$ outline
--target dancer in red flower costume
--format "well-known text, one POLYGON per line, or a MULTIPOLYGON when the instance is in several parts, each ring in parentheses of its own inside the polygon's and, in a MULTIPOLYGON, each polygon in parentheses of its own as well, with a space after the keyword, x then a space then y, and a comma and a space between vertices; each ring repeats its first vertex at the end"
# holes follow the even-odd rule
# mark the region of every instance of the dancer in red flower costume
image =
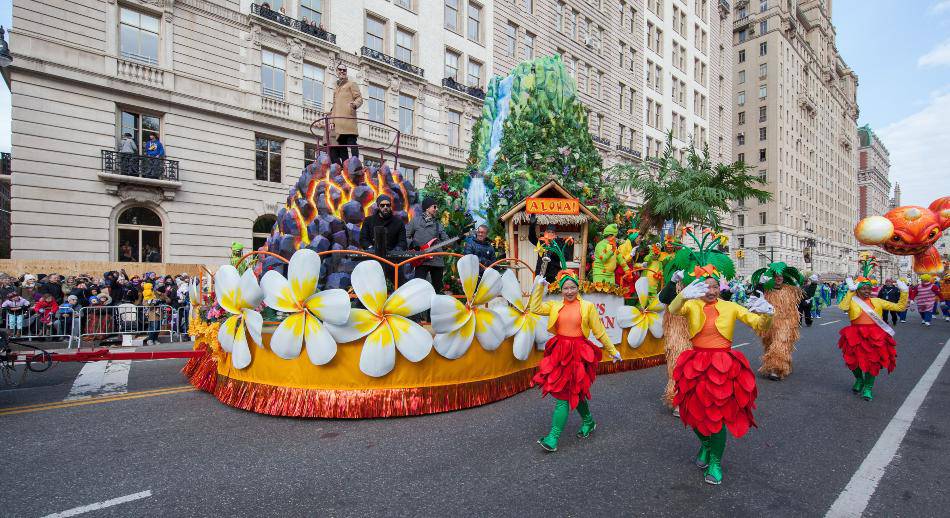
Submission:
POLYGON ((620 355, 610 340, 594 305, 578 296, 578 278, 572 270, 561 270, 554 281, 560 286, 563 301, 541 302, 548 283, 542 275, 537 276, 529 304, 530 311, 548 316, 548 331, 555 335, 546 344, 543 358, 531 384, 541 386, 543 395, 551 394, 556 400, 551 429, 547 436, 541 438, 537 441, 545 451, 556 452, 559 438, 568 418, 571 409, 576 408, 582 419, 582 425, 576 436, 587 439, 596 427, 587 402, 591 397, 590 388, 595 378, 597 365, 602 357, 601 350, 587 338, 592 333, 615 362, 620 361, 620 355))
POLYGON ((908 286, 902 281, 896 282, 900 292, 899 302, 895 303, 871 296, 872 284, 868 276, 876 264, 873 256, 864 256, 861 261, 863 275, 858 278, 856 282, 849 277, 845 280, 850 291, 843 297, 839 307, 847 313, 852 324, 840 330, 839 345, 845 362, 856 378, 852 391, 870 402, 873 398, 873 385, 882 368, 892 372, 896 365, 896 343, 893 337, 894 331, 881 317, 884 310, 899 312, 906 310, 908 303, 908 286))
POLYGON ((694 462, 705 471, 704 481, 718 486, 722 480, 721 460, 725 446, 727 429, 737 438, 743 436, 751 426, 756 426, 752 413, 757 395, 755 376, 743 354, 732 349, 732 339, 736 320, 740 320, 756 330, 768 329, 775 309, 761 297, 750 297, 748 309, 736 303, 719 299, 720 290, 719 273, 712 265, 696 266, 691 276, 696 279, 679 293, 669 306, 669 313, 686 316, 692 347, 678 356, 673 375, 676 385, 675 405, 679 408, 681 419, 684 424, 693 428, 702 444, 694 462))

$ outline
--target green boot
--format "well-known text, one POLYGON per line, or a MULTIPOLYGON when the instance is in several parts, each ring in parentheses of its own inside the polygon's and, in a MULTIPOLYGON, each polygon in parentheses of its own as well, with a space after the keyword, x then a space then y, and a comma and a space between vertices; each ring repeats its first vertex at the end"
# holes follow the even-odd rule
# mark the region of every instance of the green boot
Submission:
POLYGON ((721 484, 723 476, 721 466, 721 461, 725 446, 727 430, 724 425, 721 431, 709 437, 709 464, 705 471, 704 481, 709 484, 716 485, 721 484))
POLYGON ((548 435, 539 439, 537 442, 545 450, 549 452, 556 452, 559 438, 567 421, 569 414, 569 405, 567 401, 560 400, 556 400, 555 409, 552 418, 552 424, 551 429, 548 435))
POLYGON ((857 379, 852 387, 852 392, 856 394, 861 393, 864 387, 864 373, 858 368, 851 371, 857 379))
POLYGON ((709 438, 700 434, 698 430, 694 429, 694 432, 700 440, 701 445, 699 451, 696 456, 694 462, 697 467, 705 470, 709 465, 709 438))
POLYGON ((577 410, 582 418, 582 425, 576 435, 579 438, 589 438, 590 436, 596 428, 596 423, 593 419, 589 407, 587 400, 582 400, 578 403, 577 410))
POLYGON ((861 395, 864 400, 869 401, 873 401, 873 394, 872 390, 874 384, 875 376, 870 375, 869 373, 864 373, 864 381, 863 390, 861 395))

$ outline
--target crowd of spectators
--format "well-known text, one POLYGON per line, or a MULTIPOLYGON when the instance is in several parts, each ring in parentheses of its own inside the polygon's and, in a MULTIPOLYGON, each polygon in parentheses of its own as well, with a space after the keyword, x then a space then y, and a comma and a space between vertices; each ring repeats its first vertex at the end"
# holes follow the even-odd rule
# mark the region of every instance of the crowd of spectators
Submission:
MULTIPOLYGON (((125 270, 104 272, 100 277, 88 274, 69 276, 54 274, 23 274, 17 277, 0 272, 0 326, 12 336, 41 336, 86 335, 89 340, 104 340, 125 331, 141 330, 148 331, 148 340, 156 341, 161 322, 171 322, 161 312, 171 314, 188 305, 188 273, 161 276, 149 271, 142 275, 129 275, 125 270), (103 309, 82 311, 86 307, 103 309)), ((187 319, 179 318, 177 323, 180 328, 187 328, 187 319)))

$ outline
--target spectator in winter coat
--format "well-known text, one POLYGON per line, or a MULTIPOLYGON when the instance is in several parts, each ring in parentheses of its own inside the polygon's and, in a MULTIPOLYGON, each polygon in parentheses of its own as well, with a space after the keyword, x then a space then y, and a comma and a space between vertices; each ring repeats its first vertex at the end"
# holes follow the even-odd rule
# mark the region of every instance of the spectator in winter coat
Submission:
POLYGON ((72 335, 74 331, 73 320, 78 318, 79 300, 75 295, 68 295, 64 303, 60 305, 55 315, 54 322, 54 329, 56 335, 68 334, 72 335))
POLYGON ((488 227, 485 225, 480 225, 476 230, 475 235, 467 238, 465 242, 463 253, 465 255, 473 254, 477 256, 480 264, 486 268, 496 261, 496 251, 488 239, 488 227))
MULTIPOLYGON (((900 291, 897 286, 894 279, 887 278, 877 297, 886 301, 895 303, 899 301, 900 295, 900 291)), ((890 316, 893 325, 897 324, 899 317, 899 312, 884 310, 882 318, 886 322, 890 316)))
POLYGON ((939 288, 932 282, 932 276, 925 274, 920 276, 920 284, 916 287, 911 289, 910 298, 916 302, 917 307, 922 319, 922 323, 926 326, 930 326, 932 318, 935 308, 940 296, 939 288))
POLYGON ((32 304, 37 300, 36 296, 37 292, 37 276, 30 274, 25 274, 21 280, 19 294, 26 299, 32 304))
POLYGON ((37 292, 42 295, 49 293, 58 304, 64 300, 64 295, 61 283, 61 277, 57 274, 51 274, 37 284, 37 292))
POLYGON ((137 146, 130 133, 124 133, 120 141, 117 146, 117 150, 120 154, 119 159, 120 170, 121 174, 138 176, 138 151, 137 146))
POLYGON ((15 292, 8 293, 0 308, 6 316, 6 326, 9 332, 15 337, 21 336, 24 325, 24 319, 27 308, 30 306, 30 302, 15 292))
POLYGON ((18 293, 17 289, 13 282, 12 278, 6 275, 2 275, 4 276, 0 276, 0 300, 5 301, 10 293, 18 293))
POLYGON ((54 316, 58 310, 58 305, 51 293, 45 293, 39 301, 35 304, 33 309, 37 313, 41 326, 41 335, 50 335, 51 333, 54 316))

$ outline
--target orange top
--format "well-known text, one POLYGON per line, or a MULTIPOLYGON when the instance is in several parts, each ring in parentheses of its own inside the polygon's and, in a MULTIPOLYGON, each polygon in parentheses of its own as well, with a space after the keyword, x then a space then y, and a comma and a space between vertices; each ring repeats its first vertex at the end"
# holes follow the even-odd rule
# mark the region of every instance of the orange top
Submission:
MULTIPOLYGON (((868 315, 865 311, 861 310, 860 314, 858 318, 854 320, 852 320, 852 324, 865 325, 876 325, 875 323, 868 315)), ((869 307, 873 307, 870 299, 862 299, 869 307)))
POLYGON ((702 328, 695 336, 690 339, 693 346, 703 348, 730 349, 733 343, 721 334, 716 327, 715 323, 720 313, 716 309, 715 302, 705 304, 703 308, 705 320, 702 328))
POLYGON ((556 322, 556 334, 561 336, 570 337, 582 337, 582 332, 580 302, 576 298, 573 302, 565 302, 559 313, 556 322))

